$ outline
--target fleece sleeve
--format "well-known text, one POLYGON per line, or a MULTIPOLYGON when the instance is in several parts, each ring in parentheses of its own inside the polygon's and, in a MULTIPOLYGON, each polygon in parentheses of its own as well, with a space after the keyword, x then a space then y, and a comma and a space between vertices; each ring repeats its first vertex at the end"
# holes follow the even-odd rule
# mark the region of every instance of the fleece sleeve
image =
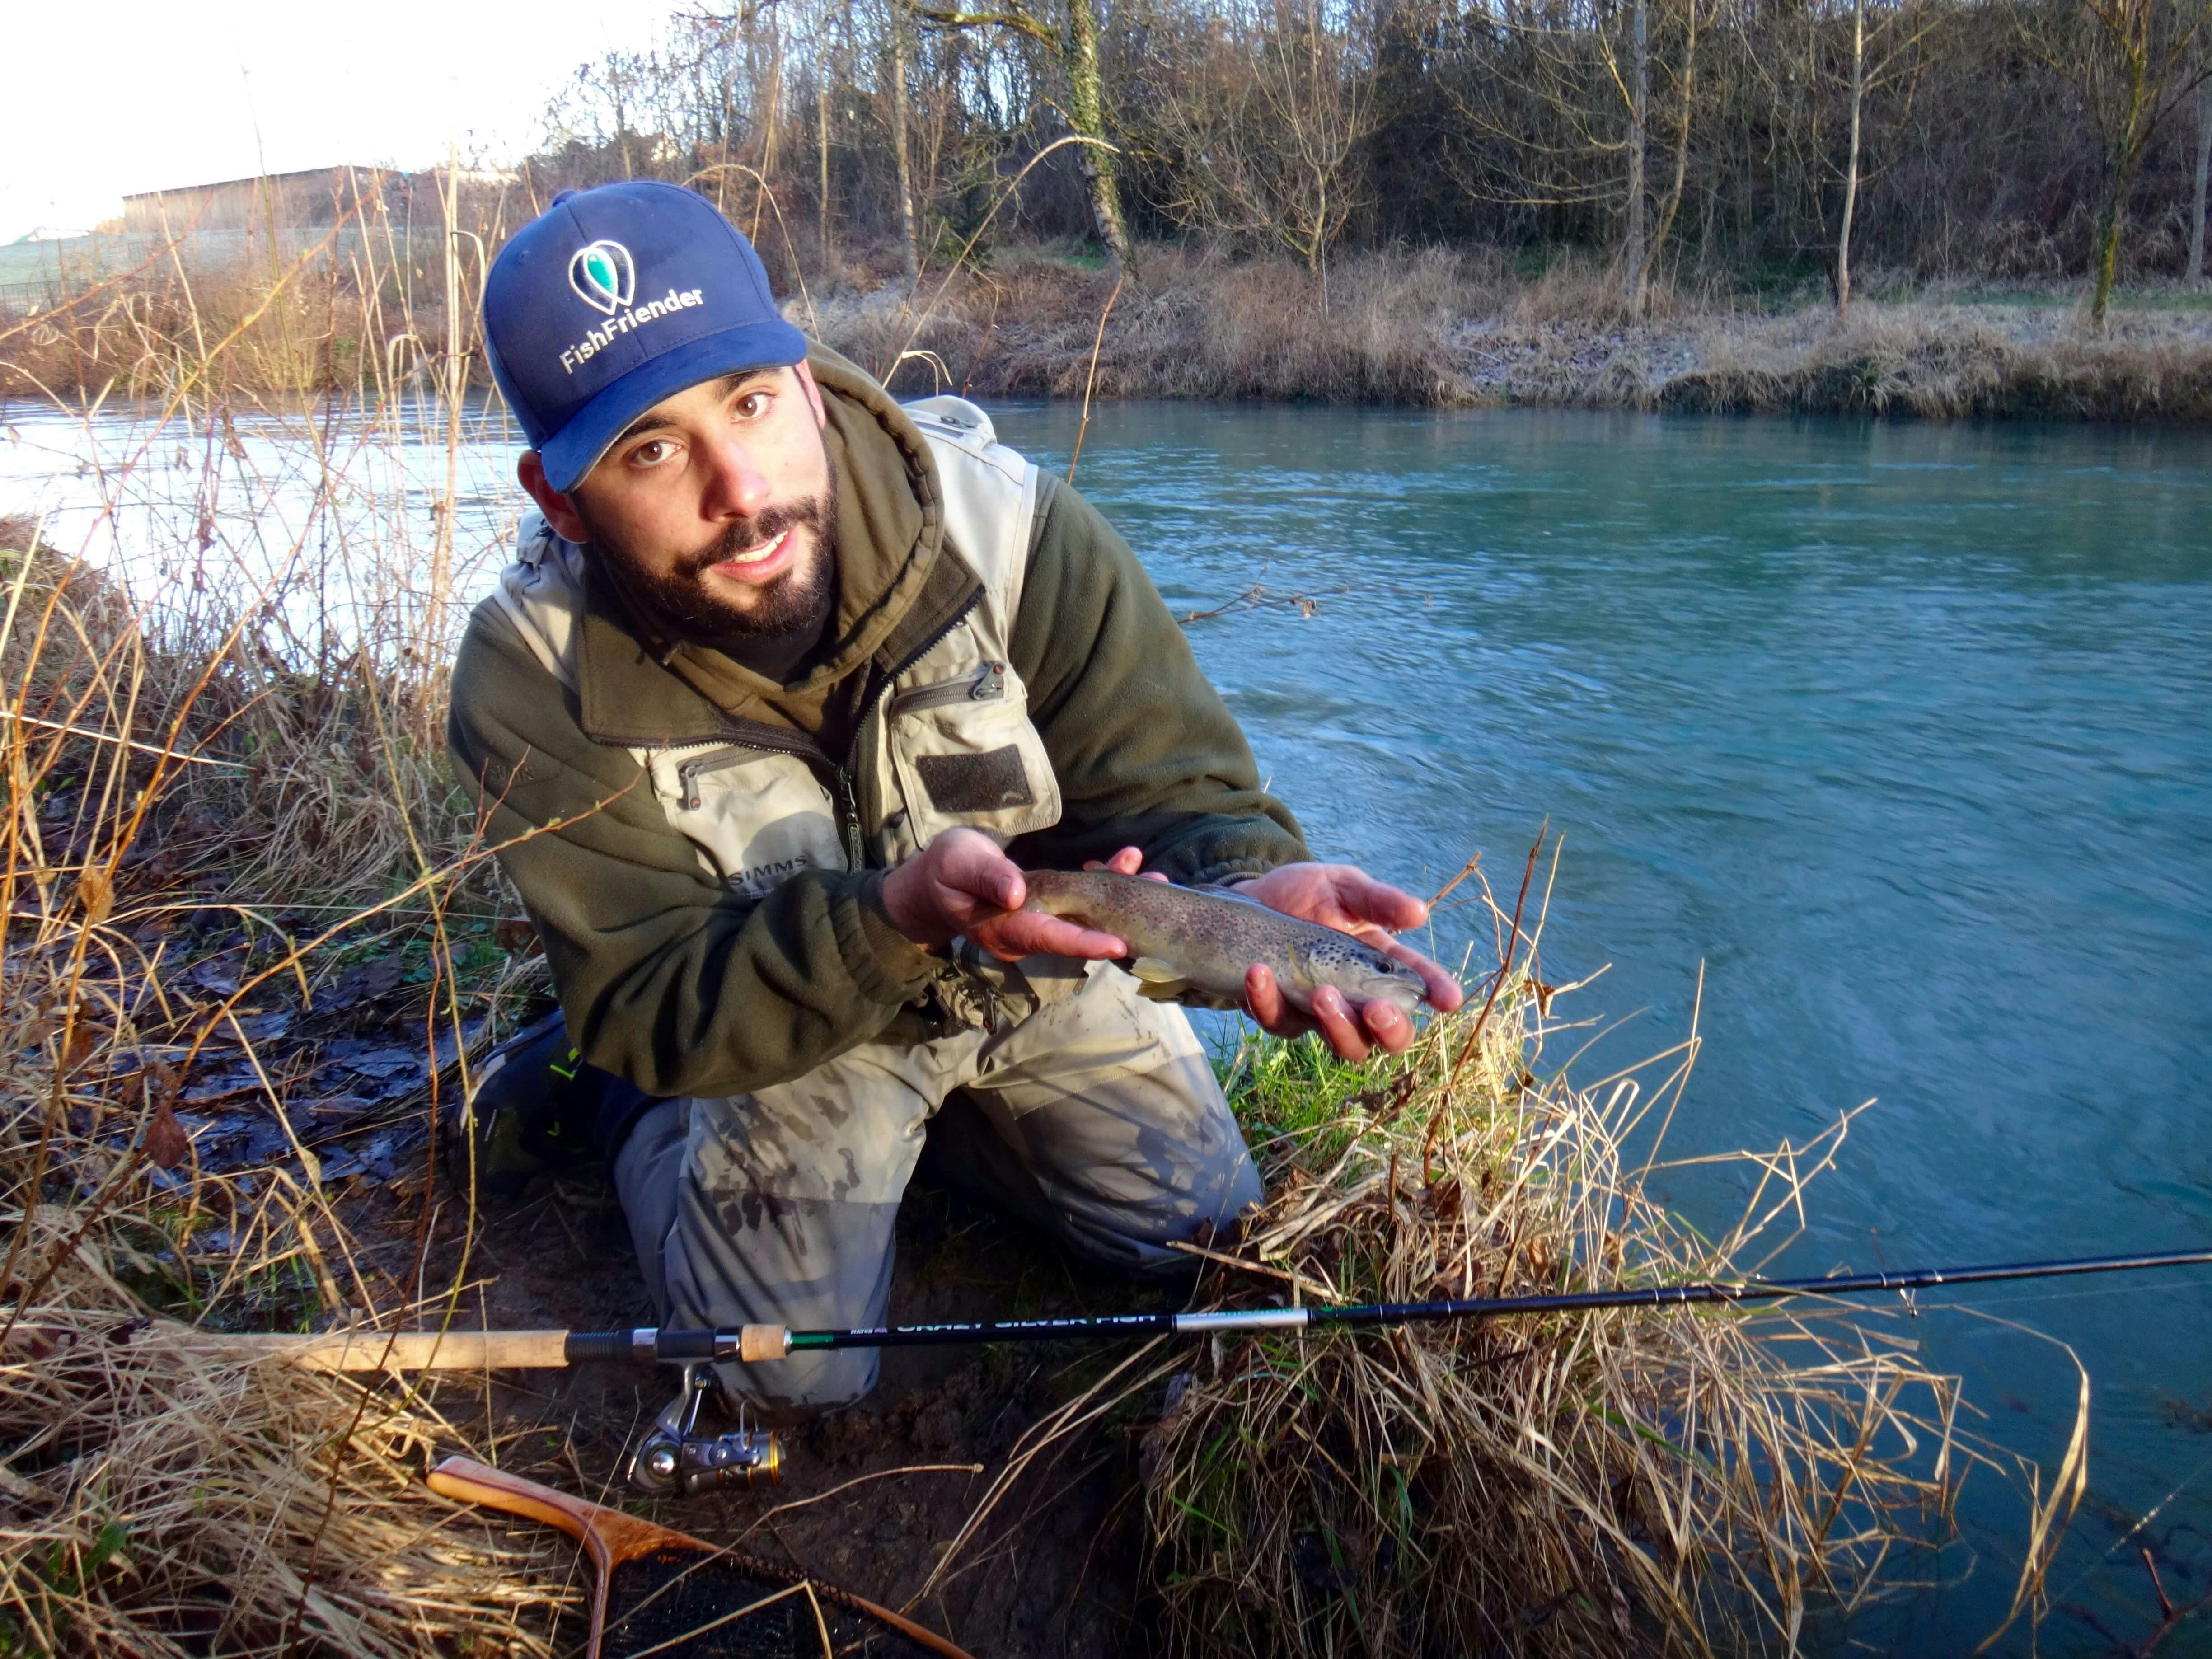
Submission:
POLYGON ((884 1030, 932 977, 933 960, 892 929, 881 907, 882 872, 810 872, 783 883, 758 902, 732 894, 702 868, 691 843, 672 828, 630 753, 592 741, 579 725, 574 698, 535 659, 505 615, 487 603, 474 617, 455 660, 448 755, 460 781, 477 797, 482 830, 526 903, 545 949, 571 1035, 586 1060, 657 1096, 733 1094, 792 1079, 884 1030))
POLYGON ((1065 804, 1059 825, 1018 841, 1009 852, 1030 867, 1073 867, 1133 843, 1146 851, 1147 866, 1181 883, 1200 883, 1261 872, 1310 856, 1290 810, 1261 789, 1253 754, 1229 708, 1200 669, 1188 641, 1129 546, 1073 488, 1046 477, 1040 481, 1039 518, 1010 651, 1029 692, 1030 713, 1054 763, 1065 804))

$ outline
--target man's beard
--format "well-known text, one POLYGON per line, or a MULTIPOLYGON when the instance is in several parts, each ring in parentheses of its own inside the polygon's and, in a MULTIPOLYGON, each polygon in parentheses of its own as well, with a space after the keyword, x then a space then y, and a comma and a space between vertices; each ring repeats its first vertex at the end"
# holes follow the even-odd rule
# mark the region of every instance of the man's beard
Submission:
POLYGON ((779 506, 732 524, 709 546, 678 558, 666 573, 649 571, 604 526, 586 519, 592 548, 605 562, 625 599, 674 638, 704 641, 776 639, 820 633, 836 599, 836 495, 834 472, 823 495, 779 506), (717 597, 701 580, 707 571, 740 553, 763 546, 787 532, 811 527, 814 533, 811 560, 751 592, 751 602, 741 607, 717 597))

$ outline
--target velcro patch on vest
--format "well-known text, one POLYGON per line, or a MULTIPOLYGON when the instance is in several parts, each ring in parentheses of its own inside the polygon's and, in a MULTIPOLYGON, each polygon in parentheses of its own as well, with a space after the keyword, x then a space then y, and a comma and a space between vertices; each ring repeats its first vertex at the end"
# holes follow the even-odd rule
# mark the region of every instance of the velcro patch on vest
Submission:
POLYGON ((984 813, 1011 807, 1034 805, 1036 800, 1018 747, 1008 745, 975 754, 916 756, 915 763, 935 809, 945 814, 984 813))

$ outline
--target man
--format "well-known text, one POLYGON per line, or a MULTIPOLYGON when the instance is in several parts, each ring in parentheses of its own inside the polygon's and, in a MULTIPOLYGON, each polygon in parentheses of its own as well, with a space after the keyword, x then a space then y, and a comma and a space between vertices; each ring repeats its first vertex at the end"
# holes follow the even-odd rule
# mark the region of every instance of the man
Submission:
MULTIPOLYGON (((1421 969, 1437 1006, 1457 1006, 1457 986, 1388 936, 1424 920, 1419 902, 1348 867, 1311 863, 1290 812, 1259 788, 1250 751, 1133 555, 1082 498, 997 443, 981 411, 949 397, 902 409, 871 379, 781 319, 754 250, 713 207, 685 190, 635 181, 563 196, 504 248, 487 278, 483 319, 497 380, 531 441, 518 475, 544 515, 470 625, 454 666, 450 747, 544 941, 570 1035, 582 1059, 629 1082, 595 1126, 663 1322, 682 1327, 872 1325, 886 1313, 894 1212, 927 1137, 936 1166, 1090 1254, 1157 1274, 1190 1270, 1176 1244, 1261 1197, 1250 1159, 1183 1012, 1139 998, 1116 939, 1024 909, 1024 869, 1103 864, 1192 884, 1229 883, 1275 908, 1362 933, 1421 969)), ((875 1381, 874 1355, 852 1350, 724 1371, 724 1386, 786 1418, 855 1399, 875 1381)), ((1322 991, 1314 1021, 1348 1058, 1412 1040, 1402 1012, 1322 991)), ((1262 968, 1246 984, 1252 1015, 1271 1031, 1305 1029, 1262 968)))

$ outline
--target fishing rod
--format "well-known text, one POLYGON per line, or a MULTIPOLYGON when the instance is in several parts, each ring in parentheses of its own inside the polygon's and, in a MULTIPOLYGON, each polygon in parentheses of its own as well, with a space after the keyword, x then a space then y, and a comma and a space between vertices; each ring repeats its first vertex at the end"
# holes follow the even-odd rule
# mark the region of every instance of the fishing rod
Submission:
POLYGON ((809 1351, 1310 1329, 1330 1327, 1370 1327, 1613 1309, 1765 1301, 1791 1297, 1901 1291, 1951 1285, 2068 1276, 2212 1263, 2212 1248, 2200 1249, 1959 1267, 1877 1272, 1814 1278, 1700 1282, 1595 1291, 1407 1302, 1152 1313, 814 1330, 751 1324, 735 1330, 637 1330, 567 1334, 562 1346, 568 1364, 604 1360, 659 1363, 735 1360, 755 1364, 809 1351))
POLYGON ((1911 1291, 1948 1285, 2146 1270, 2212 1262, 2212 1247, 2193 1249, 1953 1267, 1933 1267, 1791 1279, 1710 1281, 1504 1297, 1183 1312, 1164 1312, 807 1330, 761 1323, 723 1329, 636 1328, 596 1333, 545 1329, 519 1331, 334 1332, 319 1335, 227 1335, 225 1344, 277 1354, 318 1370, 559 1368, 584 1363, 676 1364, 716 1362, 763 1363, 812 1351, 1076 1340, 1392 1325, 1613 1309, 1736 1303, 1911 1291))
POLYGON ((1805 1297, 1827 1297, 1999 1281, 2057 1278, 2212 1263, 2212 1248, 2045 1261, 1737 1281, 1717 1280, 1490 1297, 1081 1316, 805 1330, 766 1323, 721 1329, 635 1328, 607 1332, 537 1331, 348 1332, 317 1336, 234 1337, 226 1341, 284 1356, 307 1368, 323 1370, 552 1368, 590 1363, 681 1365, 683 1390, 660 1416, 632 1462, 631 1480, 641 1489, 660 1496, 779 1479, 782 1455, 775 1435, 740 1425, 735 1432, 705 1436, 696 1428, 700 1406, 717 1387, 711 1367, 718 1363, 766 1364, 807 1352, 1376 1327, 1608 1310, 1762 1302, 1805 1297))

